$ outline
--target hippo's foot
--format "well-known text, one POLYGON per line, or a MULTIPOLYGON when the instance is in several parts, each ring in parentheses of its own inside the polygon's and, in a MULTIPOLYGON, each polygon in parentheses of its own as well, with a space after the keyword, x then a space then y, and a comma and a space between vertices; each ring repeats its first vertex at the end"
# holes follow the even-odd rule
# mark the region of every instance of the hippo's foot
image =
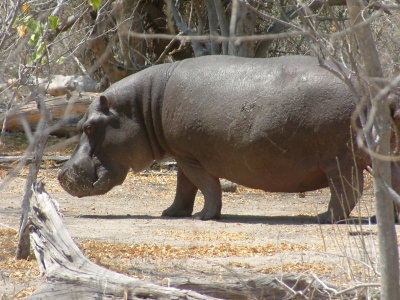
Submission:
POLYGON ((342 216, 338 216, 333 213, 330 211, 326 211, 326 212, 319 214, 318 213, 317 219, 320 224, 332 224, 336 223, 340 221, 346 220, 346 218, 342 216))
POLYGON ((192 209, 187 209, 177 208, 176 206, 172 205, 170 207, 166 209, 162 212, 162 216, 171 217, 190 217, 192 214, 192 209))
POLYGON ((221 212, 219 211, 212 211, 204 209, 199 212, 193 215, 193 218, 200 220, 205 220, 220 219, 221 217, 221 212))
POLYGON ((334 223, 332 219, 332 215, 330 211, 326 211, 328 212, 321 213, 317 215, 317 217, 318 223, 323 224, 330 224, 334 223))

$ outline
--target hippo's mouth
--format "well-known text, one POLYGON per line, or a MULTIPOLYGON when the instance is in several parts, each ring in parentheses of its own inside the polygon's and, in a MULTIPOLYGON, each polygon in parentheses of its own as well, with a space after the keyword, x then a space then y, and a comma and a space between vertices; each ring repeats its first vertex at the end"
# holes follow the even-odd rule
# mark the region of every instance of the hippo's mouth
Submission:
POLYGON ((127 172, 126 168, 107 168, 100 164, 98 160, 89 159, 82 163, 83 162, 69 166, 67 165, 59 172, 58 179, 62 187, 70 194, 77 197, 84 197, 105 194, 115 186, 121 184, 125 179, 127 172))

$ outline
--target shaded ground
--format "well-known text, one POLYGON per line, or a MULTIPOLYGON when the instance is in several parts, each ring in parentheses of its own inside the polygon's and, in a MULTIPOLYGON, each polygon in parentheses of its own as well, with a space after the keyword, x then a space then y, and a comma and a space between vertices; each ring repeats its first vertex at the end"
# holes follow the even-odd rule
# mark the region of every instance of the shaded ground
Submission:
MULTIPOLYGON (((303 199, 295 194, 271 194, 240 187, 237 193, 223 193, 223 215, 220 221, 201 221, 188 218, 173 219, 161 218, 161 212, 171 204, 175 190, 175 173, 168 170, 153 173, 129 174, 124 184, 115 188, 106 195, 79 199, 71 196, 62 190, 55 179, 59 167, 48 164, 40 173, 39 178, 43 179, 51 196, 59 202, 67 229, 88 257, 97 263, 138 278, 165 285, 177 278, 189 278, 213 281, 230 282, 267 273, 312 273, 324 280, 343 287, 353 285, 357 282, 376 282, 377 238, 375 225, 319 225, 315 217, 316 213, 326 211, 329 195, 328 189, 307 193, 303 199)), ((20 206, 27 170, 23 170, 14 180, 0 191, 0 295, 7 299, 22 297, 30 293, 43 282, 34 261, 14 261, 16 235, 14 231, 5 227, 18 228, 20 206)), ((361 203, 353 214, 364 216, 373 214, 371 182, 367 180, 365 192, 361 203)), ((197 197, 195 211, 199 211, 202 206, 201 194, 197 197)), ((0 169, 0 175, 3 179, 8 170, 0 169)))

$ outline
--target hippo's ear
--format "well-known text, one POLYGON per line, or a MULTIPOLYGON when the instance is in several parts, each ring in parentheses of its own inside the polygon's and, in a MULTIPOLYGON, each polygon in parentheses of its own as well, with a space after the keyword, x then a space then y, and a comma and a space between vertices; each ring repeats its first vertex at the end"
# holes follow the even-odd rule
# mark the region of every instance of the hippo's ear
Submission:
POLYGON ((107 97, 103 95, 102 94, 99 98, 99 107, 102 112, 108 112, 109 110, 110 105, 109 101, 107 97))

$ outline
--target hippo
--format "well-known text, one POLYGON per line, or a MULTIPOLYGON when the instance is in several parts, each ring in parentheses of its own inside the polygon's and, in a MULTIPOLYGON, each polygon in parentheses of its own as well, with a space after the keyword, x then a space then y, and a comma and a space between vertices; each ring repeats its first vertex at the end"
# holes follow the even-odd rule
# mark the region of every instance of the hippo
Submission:
POLYGON ((249 58, 226 56, 205 56, 150 67, 117 82, 111 86, 92 102, 78 126, 82 133, 77 147, 58 175, 61 186, 70 194, 79 197, 104 194, 117 185, 122 184, 129 170, 137 172, 145 169, 153 162, 168 157, 175 158, 178 167, 175 199, 171 206, 162 212, 163 217, 188 217, 192 215, 196 193, 199 189, 204 197, 204 207, 194 217, 204 220, 221 218, 222 198, 220 178, 224 178, 244 186, 271 192, 298 193, 329 187, 331 193, 327 211, 318 216, 320 222, 332 222, 348 217, 361 195, 363 188, 363 172, 370 164, 370 158, 356 146, 352 118, 358 99, 356 93, 330 71, 321 66, 318 59, 310 56, 287 56, 272 58, 249 58))

